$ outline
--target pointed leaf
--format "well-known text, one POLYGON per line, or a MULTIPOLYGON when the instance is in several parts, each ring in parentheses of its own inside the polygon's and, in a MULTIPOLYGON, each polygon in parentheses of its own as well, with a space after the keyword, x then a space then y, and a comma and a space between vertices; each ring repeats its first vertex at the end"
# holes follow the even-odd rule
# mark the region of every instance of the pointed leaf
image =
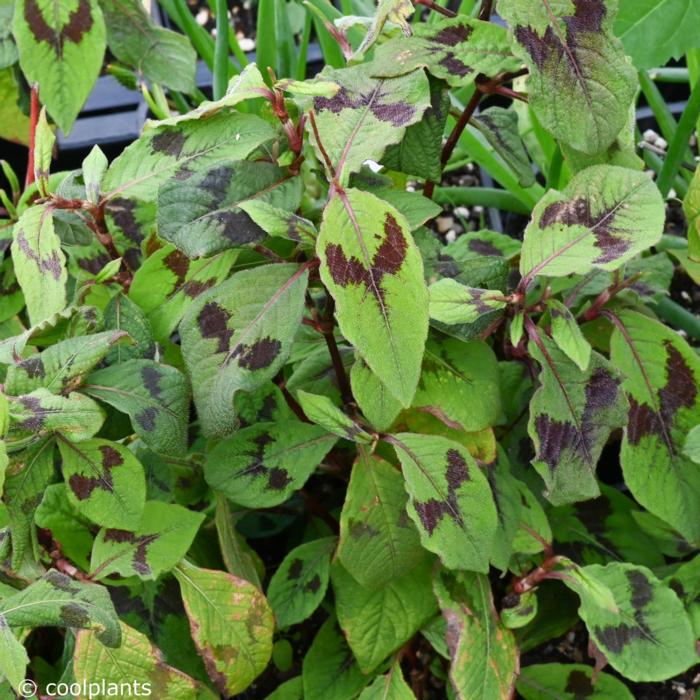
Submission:
POLYGON ((415 567, 422 557, 418 534, 406 511, 407 499, 402 476, 398 469, 381 458, 361 448, 353 467, 340 519, 340 539, 337 556, 345 568, 366 589, 387 586, 392 580, 399 578, 415 567))
POLYGON ((528 81, 529 101, 539 120, 558 139, 578 150, 593 155, 605 150, 615 139, 626 123, 628 112, 637 88, 636 73, 625 57, 621 44, 611 33, 616 3, 600 0, 574 0, 552 6, 551 0, 507 0, 499 4, 499 12, 512 28, 520 54, 526 61, 530 70, 528 81))
POLYGON ((590 361, 591 351, 591 346, 584 336, 574 316, 567 306, 555 299, 550 299, 547 303, 550 311, 552 338, 561 351, 569 357, 582 371, 586 370, 590 361))
POLYGON ((532 219, 525 232, 519 268, 527 283, 538 275, 554 277, 587 273, 594 269, 614 270, 658 241, 663 230, 664 208, 658 189, 645 173, 602 164, 579 172, 571 181, 564 192, 550 191, 542 198, 533 211, 532 219))
POLYGON ((208 453, 205 471, 206 483, 236 503, 253 508, 273 507, 287 500, 294 490, 301 488, 308 478, 338 439, 321 428, 292 419, 278 421, 274 423, 261 423, 245 428, 222 440, 208 453))
POLYGON ((430 301, 429 312, 432 319, 448 324, 473 323, 481 316, 495 310, 505 308, 506 302, 503 298, 503 294, 495 290, 488 290, 468 287, 451 278, 444 278, 434 283, 429 287, 430 301))
POLYGON ((271 578, 267 594, 269 602, 274 612, 278 628, 282 629, 306 620, 317 609, 325 596, 328 584, 330 571, 330 562, 336 543, 336 537, 328 537, 305 543, 291 550, 287 555, 271 578))
POLYGON ((317 246, 321 264, 321 278, 336 300, 336 315, 342 333, 355 347, 372 370, 403 405, 409 404, 415 392, 428 325, 427 308, 428 301, 420 257, 403 216, 395 209, 369 193, 356 190, 347 190, 332 199, 326 207, 317 246))
POLYGON ((222 694, 229 696, 242 692, 265 669, 271 656, 274 621, 272 612, 264 596, 253 584, 224 572, 198 568, 184 561, 175 571, 181 590, 194 641, 203 658, 210 677, 222 694))
POLYGON ((92 551, 91 564, 91 574, 95 581, 116 573, 124 577, 137 576, 143 579, 157 579, 161 574, 171 570, 186 554, 204 518, 203 514, 191 511, 181 506, 157 501, 149 501, 145 505, 138 529, 102 528, 96 537, 92 551))
POLYGON ((16 276, 24 295, 31 324, 35 325, 45 320, 55 313, 62 311, 66 305, 66 295, 65 286, 67 279, 65 257, 61 249, 61 242, 55 232, 50 210, 45 204, 27 208, 13 229, 12 257, 16 276))
POLYGON ((522 669, 518 678, 517 689, 525 700, 550 700, 554 698, 561 700, 574 700, 583 697, 589 700, 635 700, 625 684, 615 677, 607 673, 597 673, 593 681, 593 667, 580 664, 547 663, 543 664, 530 665, 522 669))
POLYGON ((415 696, 403 677, 400 665, 397 661, 386 674, 378 677, 359 695, 359 700, 415 700, 415 696))
POLYGON ((351 387, 353 396, 364 416, 377 431, 385 431, 390 427, 402 409, 401 403, 395 399, 391 393, 364 361, 360 357, 352 366, 350 374, 351 387))
POLYGON ((83 516, 102 526, 113 528, 128 528, 139 522, 143 511, 145 499, 145 482, 143 468, 133 453, 120 444, 97 438, 93 438, 77 444, 61 439, 59 447, 63 461, 62 468, 70 500, 83 516))
POLYGON ((435 579, 435 590, 447 627, 446 637, 451 659, 450 678, 457 698, 461 700, 506 700, 512 697, 514 684, 519 665, 518 652, 513 634, 502 626, 495 610, 488 577, 473 573, 442 570, 435 579))
POLYGON ((95 371, 88 376, 83 390, 92 397, 103 401, 130 416, 135 433, 154 451, 168 455, 181 456, 187 449, 187 424, 190 395, 189 385, 185 376, 176 368, 149 360, 129 360, 120 364, 95 371))
POLYGON ((443 437, 402 433, 392 438, 402 465, 410 500, 408 512, 418 528, 423 546, 438 555, 447 567, 481 571, 488 571, 489 548, 497 526, 497 512, 488 482, 469 452, 459 444, 443 437))
POLYGON ((13 31, 17 44, 22 70, 28 82, 39 84, 41 101, 64 133, 69 132, 101 69, 105 48, 105 26, 101 10, 96 0, 19 0, 15 7, 13 31))
POLYGON ((629 412, 621 452, 621 461, 625 481, 635 499, 652 513, 669 523, 691 543, 700 544, 700 523, 695 515, 700 507, 700 468, 682 452, 687 432, 700 422, 700 361, 696 353, 675 332, 656 321, 636 312, 624 311, 620 315, 611 339, 611 358, 626 376, 623 386, 629 398, 629 412))
POLYGON ((296 395, 299 402, 305 414, 309 419, 329 432, 349 440, 365 444, 371 442, 372 436, 364 430, 362 426, 337 407, 329 397, 315 394, 299 390, 296 395))
POLYGON ((535 446, 536 454, 533 464, 547 485, 546 497, 555 505, 596 497, 599 493, 595 472, 602 451, 612 431, 624 425, 627 407, 619 376, 611 364, 597 353, 593 353, 588 368, 584 373, 545 336, 540 339, 541 345, 531 341, 529 350, 541 366, 540 384, 531 401, 528 429, 535 446))
POLYGON ((235 415, 232 409, 233 397, 239 390, 252 391, 271 379, 284 364, 301 321, 308 276, 307 268, 289 264, 273 264, 238 273, 222 284, 200 297, 190 306, 180 326, 184 359, 192 384, 195 404, 206 436, 224 436, 235 428, 235 415))

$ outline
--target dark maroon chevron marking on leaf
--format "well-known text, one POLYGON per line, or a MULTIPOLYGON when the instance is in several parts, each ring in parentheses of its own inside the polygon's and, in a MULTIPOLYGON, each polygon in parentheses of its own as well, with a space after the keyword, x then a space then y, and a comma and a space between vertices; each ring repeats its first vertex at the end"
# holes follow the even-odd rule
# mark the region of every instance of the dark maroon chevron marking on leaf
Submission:
POLYGON ((186 136, 182 132, 171 130, 164 130, 154 136, 151 142, 151 146, 153 153, 161 153, 175 158, 179 158, 186 140, 186 136))
POLYGON ((633 608, 638 611, 642 610, 646 605, 652 601, 653 597, 653 592, 651 584, 643 572, 635 570, 625 572, 631 589, 631 603, 633 608))
POLYGON ((589 461, 597 429, 596 415, 601 411, 613 405, 618 397, 620 381, 603 368, 598 368, 593 373, 585 387, 585 402, 579 427, 569 420, 559 421, 546 414, 541 414, 535 417, 535 428, 540 441, 540 446, 537 459, 546 463, 551 472, 555 471, 561 460, 563 451, 569 450, 585 461, 589 461))
POLYGON ((434 498, 424 502, 416 501, 414 507, 418 516, 427 532, 431 535, 441 520, 443 516, 447 515, 453 518, 458 525, 463 526, 463 519, 457 501, 457 491, 462 484, 470 480, 468 465, 458 450, 448 449, 446 455, 447 467, 446 471, 447 491, 447 498, 445 502, 434 498))
POLYGON ((230 181, 233 173, 233 167, 224 165, 209 170, 203 178, 199 187, 211 196, 210 206, 214 209, 218 208, 226 198, 230 181))
POLYGON ((161 392, 160 381, 162 377, 159 371, 155 368, 151 366, 144 366, 141 371, 141 375, 144 386, 149 393, 154 398, 161 398, 161 392))
POLYGON ((303 570, 303 561, 297 558, 293 560, 290 566, 288 573, 288 580, 296 580, 300 577, 303 570))
POLYGON ((472 289, 470 293, 471 293, 471 301, 477 311, 481 314, 489 313, 494 310, 487 304, 482 300, 485 294, 485 290, 477 289, 472 289))
POLYGON ((321 583, 320 576, 316 573, 307 583, 305 586, 306 590, 311 593, 315 593, 319 590, 321 583))
POLYGON ((252 459, 249 465, 238 476, 267 477, 268 488, 275 490, 283 490, 292 480, 287 471, 278 467, 267 467, 264 463, 264 453, 266 445, 274 442, 271 436, 266 433, 262 433, 254 441, 256 445, 256 449, 247 453, 252 459))
POLYGON ((48 273, 56 280, 60 279, 62 271, 62 266, 58 251, 53 250, 49 256, 43 257, 32 248, 26 237, 23 229, 18 229, 16 241, 21 251, 31 260, 35 263, 40 273, 48 273))
POLYGON ((578 670, 574 670, 568 674, 565 691, 574 695, 574 700, 583 700, 594 695, 595 689, 591 682, 590 678, 583 672, 578 670))
POLYGON ((260 339, 249 345, 238 345, 232 354, 230 359, 238 358, 238 365, 252 371, 266 368, 270 366, 279 354, 281 349, 281 342, 268 336, 260 339))
POLYGON ((592 232, 596 239, 596 245, 601 251, 600 255, 593 261, 597 263, 606 263, 621 257, 629 248, 631 242, 626 238, 619 235, 622 231, 613 227, 613 218, 614 207, 605 209, 595 216, 591 213, 589 200, 583 197, 570 200, 555 202, 546 207, 540 218, 540 227, 544 229, 554 224, 561 224, 567 226, 579 225, 589 228, 592 232))
POLYGON ((142 575, 149 575, 152 571, 146 561, 147 550, 149 545, 160 537, 155 534, 138 536, 131 532, 125 530, 115 529, 106 529, 104 537, 104 542, 114 542, 119 544, 126 543, 137 545, 132 558, 132 565, 135 571, 142 575))
POLYGON ((460 43, 467 41, 473 31, 472 27, 466 24, 456 24, 442 29, 432 37, 432 41, 442 45, 453 47, 460 43))
POLYGON ((117 450, 108 445, 103 445, 99 447, 101 455, 101 472, 99 476, 95 477, 91 477, 78 474, 72 474, 69 479, 69 485, 76 497, 80 500, 87 500, 95 489, 101 489, 109 491, 113 491, 113 481, 111 470, 115 467, 123 464, 123 458, 117 450))
POLYGON ((176 249, 167 255, 163 260, 164 266, 172 272, 176 276, 175 291, 177 291, 185 282, 186 276, 189 270, 190 260, 182 253, 176 249))
POLYGON ((367 523, 361 521, 351 520, 349 522, 349 535, 354 540, 358 540, 364 537, 374 538, 381 534, 378 530, 367 523))
POLYGON ((221 228, 221 234, 234 245, 239 246, 263 240, 266 234, 263 229, 259 226, 249 217, 247 213, 241 210, 223 210, 212 214, 209 218, 217 223, 221 228))
POLYGON ((503 252, 488 240, 473 238, 468 241, 467 246, 469 250, 480 255, 503 257, 503 252))
POLYGON ((17 366, 26 373, 29 378, 45 378, 45 368, 41 357, 37 355, 37 356, 29 358, 20 362, 17 366))
POLYGON ((231 337, 234 332, 226 326, 231 315, 225 309, 215 302, 212 301, 205 304, 199 314, 197 319, 200 332, 203 338, 208 339, 215 338, 218 342, 216 352, 219 353, 228 352, 231 337))
POLYGON ((579 34, 587 32, 596 33, 600 32, 606 12, 604 0, 574 0, 574 15, 563 17, 563 21, 566 28, 565 45, 550 24, 541 38, 532 28, 525 26, 520 26, 515 29, 516 40, 527 50, 537 68, 541 70, 550 59, 554 57, 558 60, 565 60, 569 63, 572 70, 578 72, 578 59, 576 52, 579 46, 579 34))
POLYGON ((408 244, 399 224, 391 214, 387 212, 384 223, 384 240, 375 253, 368 269, 364 268, 363 263, 353 255, 349 260, 339 244, 327 244, 325 251, 329 271, 334 282, 343 288, 349 285, 365 285, 370 292, 374 295, 380 305, 384 305, 384 292, 380 285, 385 274, 394 275, 399 271, 406 255, 408 244))
POLYGON ((33 396, 27 396, 18 397, 18 402, 25 408, 33 414, 17 423, 17 428, 22 431, 33 432, 39 431, 44 426, 44 417, 48 414, 57 411, 43 408, 39 399, 33 396))
POLYGON ((314 98, 314 108, 317 113, 326 110, 336 114, 346 109, 356 109, 369 108, 375 117, 382 121, 389 122, 394 126, 399 127, 408 123, 415 113, 415 108, 411 104, 400 102, 383 102, 384 98, 391 98, 391 93, 384 93, 380 88, 375 88, 366 93, 360 93, 355 97, 351 96, 346 88, 342 87, 332 98, 320 97, 314 98))
POLYGON ((153 407, 148 407, 136 416, 136 420, 143 430, 150 432, 154 431, 156 426, 156 421, 158 414, 158 410, 153 407))
POLYGON ((88 0, 78 0, 77 6, 70 14, 67 21, 62 27, 55 29, 48 25, 37 0, 25 0, 24 9, 24 17, 34 37, 38 43, 45 42, 51 46, 59 59, 62 58, 65 42, 69 41, 78 44, 84 35, 92 28, 94 21, 88 0))
POLYGON ((114 222, 123 232, 126 237, 132 242, 139 243, 143 240, 143 235, 141 227, 136 218, 136 213, 137 205, 135 201, 127 198, 113 198, 107 205, 107 210, 114 222))
POLYGON ((695 404, 698 390, 692 370, 674 345, 666 339, 663 344, 666 352, 666 384, 659 392, 659 411, 657 412, 648 404, 638 402, 633 396, 629 396, 630 407, 628 417, 627 435, 630 445, 637 445, 645 435, 656 435, 663 439, 670 453, 675 455, 676 451, 671 439, 669 431, 674 421, 677 411, 683 408, 692 408, 695 404))
POLYGON ((68 627, 81 628, 87 627, 89 620, 89 616, 85 608, 77 602, 70 602, 61 606, 59 615, 62 622, 68 627))
POLYGON ((216 282, 216 278, 212 278, 203 281, 193 280, 188 281, 182 288, 182 292, 187 296, 194 299, 200 295, 205 291, 213 287, 216 282))

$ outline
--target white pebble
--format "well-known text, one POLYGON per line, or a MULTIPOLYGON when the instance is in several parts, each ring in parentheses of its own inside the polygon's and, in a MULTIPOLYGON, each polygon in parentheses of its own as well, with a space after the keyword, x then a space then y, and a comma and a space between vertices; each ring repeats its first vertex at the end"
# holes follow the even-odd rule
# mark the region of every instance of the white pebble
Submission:
POLYGON ((445 239, 448 243, 452 243, 456 241, 457 235, 455 231, 451 229, 445 235, 445 239))
POLYGON ((195 18, 197 23, 201 26, 205 26, 209 19, 209 13, 207 9, 202 9, 197 13, 195 18))
POLYGON ((454 214, 458 216, 459 217, 465 218, 469 218, 470 214, 470 210, 466 207, 464 206, 459 206, 454 209, 454 214))
POLYGON ((239 46, 243 52, 252 52, 255 48, 256 44, 254 40, 248 37, 244 37, 239 39, 239 46))

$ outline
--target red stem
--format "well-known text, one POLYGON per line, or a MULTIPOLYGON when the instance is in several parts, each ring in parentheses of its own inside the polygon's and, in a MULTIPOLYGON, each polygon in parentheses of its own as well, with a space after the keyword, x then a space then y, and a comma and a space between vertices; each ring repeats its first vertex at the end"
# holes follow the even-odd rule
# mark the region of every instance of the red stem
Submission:
POLYGON ((335 304, 333 299, 329 294, 327 299, 325 312, 326 322, 322 327, 324 336, 331 358, 342 399, 344 404, 352 403, 353 399, 350 383, 334 335, 334 312, 335 304))
POLYGON ((36 84, 31 87, 30 106, 30 125, 29 146, 27 170, 25 181, 25 189, 35 182, 35 150, 36 132, 40 110, 38 87, 36 84))
POLYGON ((447 17, 452 18, 456 17, 458 15, 456 13, 436 3, 432 0, 416 0, 416 4, 422 5, 429 9, 439 13, 447 17))
POLYGON ((492 13, 493 0, 482 0, 482 5, 479 12, 478 19, 484 21, 489 21, 492 13))

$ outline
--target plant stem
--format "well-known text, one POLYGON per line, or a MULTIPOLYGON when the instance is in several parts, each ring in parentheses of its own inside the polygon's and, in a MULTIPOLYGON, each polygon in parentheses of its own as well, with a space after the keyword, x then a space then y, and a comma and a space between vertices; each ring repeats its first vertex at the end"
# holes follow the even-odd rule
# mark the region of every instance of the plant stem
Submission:
POLYGON ((668 195, 681 164, 691 135, 700 114, 700 79, 692 87, 691 96, 681 117, 675 134, 669 146, 668 152, 657 181, 657 185, 664 198, 668 195))
POLYGON ((439 13, 447 17, 452 18, 456 17, 458 15, 456 13, 438 4, 432 0, 416 0, 417 4, 423 5, 429 9, 439 13))
POLYGON ((227 2, 226 0, 216 0, 216 9, 215 13, 216 21, 216 34, 214 58, 213 79, 213 100, 221 99, 225 93, 228 82, 228 32, 229 28, 227 2))
POLYGON ((478 19, 484 21, 489 21, 492 13, 493 0, 482 0, 482 4, 479 12, 478 19))
POLYGON ((36 132, 40 110, 38 87, 35 83, 31 88, 30 107, 30 125, 29 146, 27 170, 25 181, 25 189, 35 181, 35 154, 36 132))
POLYGON ((353 399, 350 383, 334 335, 334 315, 335 303, 332 296, 328 293, 325 311, 325 322, 323 325, 323 333, 333 365, 334 370, 343 402, 346 405, 352 403, 353 399))

